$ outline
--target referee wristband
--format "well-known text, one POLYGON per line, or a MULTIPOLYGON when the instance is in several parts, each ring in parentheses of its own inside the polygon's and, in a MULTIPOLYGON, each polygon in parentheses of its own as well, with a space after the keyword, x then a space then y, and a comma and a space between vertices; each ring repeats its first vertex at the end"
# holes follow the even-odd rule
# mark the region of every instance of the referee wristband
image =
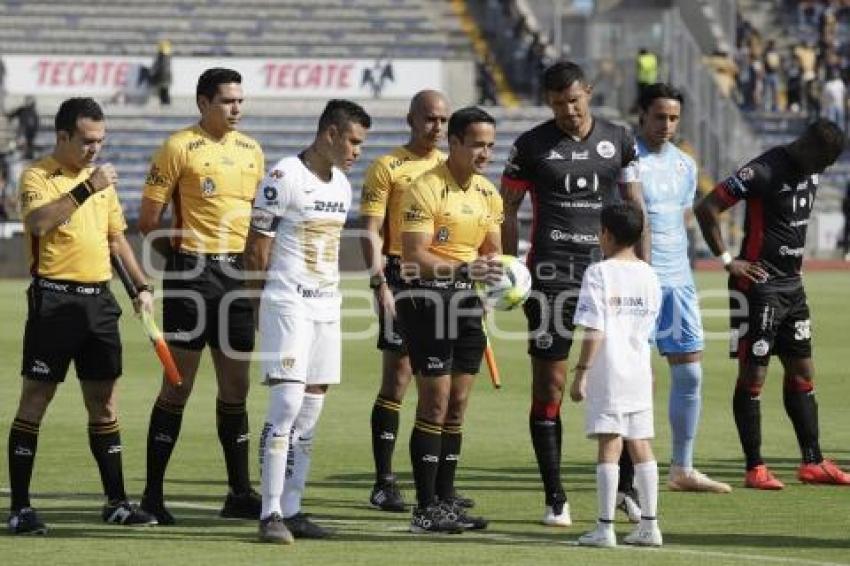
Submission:
POLYGON ((723 253, 718 256, 724 267, 728 267, 733 260, 732 256, 731 256, 730 252, 726 251, 723 252, 723 253))
POLYGON ((77 207, 81 206, 93 193, 90 185, 86 180, 76 186, 68 193, 74 201, 77 207))

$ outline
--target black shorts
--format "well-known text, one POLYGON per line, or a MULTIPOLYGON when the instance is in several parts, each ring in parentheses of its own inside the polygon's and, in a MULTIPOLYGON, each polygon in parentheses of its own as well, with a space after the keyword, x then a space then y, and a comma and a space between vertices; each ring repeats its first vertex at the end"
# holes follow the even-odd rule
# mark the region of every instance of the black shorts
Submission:
POLYGON ((474 290, 445 290, 409 287, 399 292, 396 302, 396 307, 403 324, 402 328, 414 374, 425 376, 442 376, 454 372, 472 374, 478 374, 486 343, 482 320, 483 310, 480 299, 474 290))
MULTIPOLYGON (((406 355, 407 351, 401 329, 401 322, 398 316, 394 317, 389 317, 380 312, 378 317, 379 321, 379 333, 377 341, 377 349, 384 351, 390 351, 398 353, 402 355, 406 355)), ((387 256, 385 261, 384 276, 391 291, 392 291, 395 297, 403 287, 403 282, 400 273, 400 267, 401 261, 398 256, 387 256)))
POLYGON ((524 304, 523 308, 527 319, 529 336, 528 343, 528 354, 532 357, 545 360, 557 361, 567 359, 571 348, 575 326, 573 321, 580 289, 580 284, 559 290, 548 289, 544 291, 534 290, 524 304))
POLYGON ((812 354, 810 313, 805 292, 801 282, 798 287, 773 286, 769 283, 743 286, 730 279, 730 357, 767 367, 771 354, 796 358, 810 358, 812 354))
POLYGON ((199 254, 174 253, 167 259, 163 283, 163 327, 168 343, 177 347, 190 350, 201 350, 206 345, 219 350, 230 349, 241 352, 251 352, 254 347, 254 328, 253 308, 246 291, 242 274, 241 254, 199 254))
POLYGON ((35 380, 49 382, 63 382, 73 359, 78 379, 83 380, 115 380, 122 374, 122 349, 118 323, 121 313, 121 309, 106 284, 86 284, 35 278, 27 291, 28 313, 25 327, 23 343, 22 376, 35 380))

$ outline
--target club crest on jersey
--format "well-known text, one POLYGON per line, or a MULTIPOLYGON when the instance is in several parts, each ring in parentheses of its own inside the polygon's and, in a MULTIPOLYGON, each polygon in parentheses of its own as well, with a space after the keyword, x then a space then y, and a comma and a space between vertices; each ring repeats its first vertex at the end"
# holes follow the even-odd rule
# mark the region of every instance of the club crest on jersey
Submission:
POLYGON ((446 226, 442 226, 438 231, 436 235, 436 240, 442 243, 448 241, 449 237, 449 231, 446 226))
POLYGON ((546 350, 552 347, 553 343, 553 335, 547 332, 543 332, 538 334, 535 338, 535 345, 538 349, 542 350, 546 350))
POLYGON ((609 159, 613 157, 616 153, 615 147, 613 143, 607 140, 603 140, 598 143, 596 147, 596 151, 601 157, 605 159, 609 159))
POLYGON ((213 195, 216 189, 215 183, 210 177, 206 177, 203 181, 201 186, 202 196, 209 196, 213 195))

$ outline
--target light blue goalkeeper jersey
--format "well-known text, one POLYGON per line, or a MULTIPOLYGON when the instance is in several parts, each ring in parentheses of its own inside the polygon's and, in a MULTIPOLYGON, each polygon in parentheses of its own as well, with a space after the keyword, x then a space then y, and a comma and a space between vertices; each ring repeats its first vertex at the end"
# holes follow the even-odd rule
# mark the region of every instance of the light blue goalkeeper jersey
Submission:
POLYGON ((663 287, 668 287, 694 283, 687 254, 688 243, 684 217, 684 211, 692 206, 695 195, 697 179, 697 169, 694 160, 671 143, 665 143, 659 152, 651 152, 639 137, 637 141, 639 155, 640 177, 651 229, 651 261, 663 287))

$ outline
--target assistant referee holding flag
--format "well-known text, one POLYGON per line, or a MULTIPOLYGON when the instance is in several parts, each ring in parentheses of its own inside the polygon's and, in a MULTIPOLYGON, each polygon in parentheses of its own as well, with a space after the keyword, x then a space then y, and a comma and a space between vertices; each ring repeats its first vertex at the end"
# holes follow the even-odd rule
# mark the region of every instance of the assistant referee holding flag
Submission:
POLYGON ((126 225, 115 187, 118 175, 111 164, 93 165, 105 139, 105 120, 100 106, 90 98, 71 98, 62 103, 55 118, 56 144, 52 154, 35 162, 22 173, 19 195, 33 279, 27 292, 28 312, 24 334, 21 397, 8 439, 8 456, 11 491, 11 513, 8 524, 12 534, 46 534, 47 528, 31 506, 29 492, 41 420, 73 360, 87 409, 89 445, 98 466, 107 501, 102 514, 104 522, 127 525, 156 524, 156 519, 128 502, 123 479, 119 425, 117 419, 116 379, 122 374, 122 354, 118 323, 121 311, 108 286, 111 276, 110 253, 122 259, 139 291, 134 309, 152 311, 152 293, 123 234, 126 225))

